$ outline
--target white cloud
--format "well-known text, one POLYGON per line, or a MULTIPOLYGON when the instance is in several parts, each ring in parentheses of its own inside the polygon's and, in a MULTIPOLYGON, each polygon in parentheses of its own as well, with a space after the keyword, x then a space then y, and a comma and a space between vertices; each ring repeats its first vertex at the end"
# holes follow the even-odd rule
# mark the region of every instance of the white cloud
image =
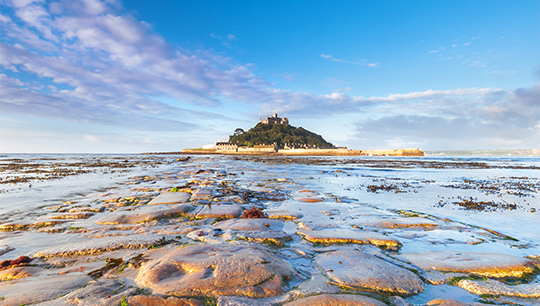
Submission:
POLYGON ((320 57, 327 59, 334 62, 345 63, 358 65, 372 67, 372 68, 377 67, 378 67, 379 63, 370 63, 366 60, 358 61, 349 61, 341 59, 336 58, 331 55, 323 54, 321 54, 320 57))
POLYGON ((444 47, 440 47, 434 50, 429 51, 425 54, 427 55, 440 52, 444 50, 446 48, 444 47))

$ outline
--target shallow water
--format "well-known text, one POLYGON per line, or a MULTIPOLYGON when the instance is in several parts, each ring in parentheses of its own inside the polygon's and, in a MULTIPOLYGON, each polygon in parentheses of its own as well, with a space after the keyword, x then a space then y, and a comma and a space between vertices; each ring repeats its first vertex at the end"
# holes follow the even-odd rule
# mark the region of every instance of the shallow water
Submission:
MULTIPOLYGON (((288 158, 262 157, 194 156, 186 162, 176 160, 184 156, 162 155, 9 154, 0 156, 0 178, 6 183, 0 184, 0 225, 8 223, 33 223, 40 220, 46 220, 67 201, 98 209, 109 199, 132 197, 152 197, 175 186, 181 186, 192 180, 232 181, 237 189, 258 193, 268 192, 284 197, 276 200, 253 197, 249 200, 269 211, 284 211, 304 214, 294 222, 286 222, 285 231, 295 237, 293 241, 276 251, 307 275, 315 273, 316 269, 311 260, 292 255, 291 250, 314 250, 310 245, 295 234, 300 222, 307 224, 328 225, 343 229, 359 228, 368 231, 372 230, 363 223, 375 218, 382 219, 399 216, 419 216, 434 220, 446 220, 446 226, 431 229, 391 228, 374 230, 402 242, 401 253, 448 250, 503 253, 522 257, 540 253, 540 198, 540 157, 421 157, 402 158, 380 157, 294 157, 288 158), (484 202, 482 211, 459 206, 465 199, 474 202, 484 202), (298 199, 308 196, 321 202, 303 202, 298 199), (201 170, 214 169, 213 174, 192 174, 201 170), (66 175, 48 176, 55 171, 66 175), (26 167, 12 167, 16 165, 30 165, 26 167)), ((1 260, 32 254, 51 246, 92 239, 69 228, 84 228, 88 230, 103 228, 94 221, 110 213, 108 208, 87 219, 70 220, 57 226, 61 231, 57 233, 41 232, 37 229, 0 232, 0 246, 7 245, 16 249, 0 256, 1 260)), ((435 298, 451 298, 466 302, 479 301, 480 298, 456 286, 444 285, 427 285, 425 292, 406 299, 415 304, 423 304, 435 298)), ((166 229, 167 224, 156 225, 166 229)))

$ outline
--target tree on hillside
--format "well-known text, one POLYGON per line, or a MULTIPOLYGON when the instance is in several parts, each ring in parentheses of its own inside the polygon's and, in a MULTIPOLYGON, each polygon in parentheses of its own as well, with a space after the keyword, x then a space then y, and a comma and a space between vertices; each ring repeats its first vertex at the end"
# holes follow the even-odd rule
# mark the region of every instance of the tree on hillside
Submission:
POLYGON ((311 132, 301 127, 299 128, 290 125, 270 124, 257 123, 258 124, 246 132, 239 128, 235 130, 234 134, 229 137, 229 141, 236 143, 241 146, 245 145, 250 147, 256 145, 271 145, 275 143, 282 149, 285 143, 293 144, 291 143, 320 147, 333 147, 333 145, 325 140, 324 140, 322 136, 311 132))

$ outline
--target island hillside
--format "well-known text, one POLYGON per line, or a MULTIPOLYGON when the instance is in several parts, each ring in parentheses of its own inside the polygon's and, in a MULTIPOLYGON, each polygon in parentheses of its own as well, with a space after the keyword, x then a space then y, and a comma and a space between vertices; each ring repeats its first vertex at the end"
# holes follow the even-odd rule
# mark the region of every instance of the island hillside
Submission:
POLYGON ((272 145, 275 143, 279 148, 292 147, 320 148, 329 147, 335 147, 332 143, 328 142, 320 135, 309 131, 301 127, 296 127, 286 124, 266 124, 263 122, 259 122, 258 124, 246 132, 240 128, 236 129, 233 135, 229 136, 229 143, 235 143, 239 146, 245 146, 252 147, 256 145, 272 145))

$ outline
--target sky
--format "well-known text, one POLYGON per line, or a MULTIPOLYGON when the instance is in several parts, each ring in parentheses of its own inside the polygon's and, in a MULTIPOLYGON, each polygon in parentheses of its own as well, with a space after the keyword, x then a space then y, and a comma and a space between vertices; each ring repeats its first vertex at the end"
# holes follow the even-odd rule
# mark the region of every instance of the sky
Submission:
POLYGON ((0 0, 0 153, 125 153, 177 151, 226 141, 236 128, 250 129, 262 118, 276 113, 287 118, 292 126, 300 126, 319 134, 335 145, 356 149, 389 149, 417 147, 426 150, 526 149, 540 148, 540 1, 536 0, 346 1, 221 1, 192 0, 174 1, 82 1, 0 0))

